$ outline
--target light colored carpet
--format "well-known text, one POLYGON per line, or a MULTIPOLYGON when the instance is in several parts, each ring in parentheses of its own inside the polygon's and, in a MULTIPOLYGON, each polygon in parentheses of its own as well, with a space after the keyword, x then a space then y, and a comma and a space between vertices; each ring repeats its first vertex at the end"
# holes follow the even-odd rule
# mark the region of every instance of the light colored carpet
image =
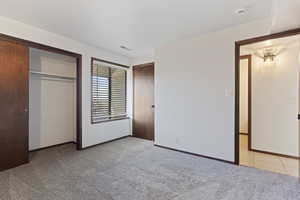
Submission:
POLYGON ((32 153, 30 164, 6 171, 0 173, 0 200, 114 200, 239 200, 300 200, 300 184, 297 178, 224 163, 212 160, 197 157, 177 152, 156 147, 150 142, 134 138, 127 138, 79 152, 77 152, 74 145, 67 145, 32 153))

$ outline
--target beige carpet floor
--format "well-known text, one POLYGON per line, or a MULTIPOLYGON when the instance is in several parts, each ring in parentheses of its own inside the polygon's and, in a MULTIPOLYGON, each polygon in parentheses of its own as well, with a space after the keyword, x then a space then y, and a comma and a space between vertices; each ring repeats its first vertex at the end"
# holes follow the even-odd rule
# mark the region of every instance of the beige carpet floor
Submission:
POLYGON ((127 138, 99 146, 82 151, 76 151, 74 145, 66 145, 33 153, 31 153, 31 163, 9 170, 0 173, 0 200, 7 200, 294 200, 300 200, 300 185, 298 179, 293 177, 245 167, 233 165, 177 152, 156 147, 150 142, 134 138, 127 138))

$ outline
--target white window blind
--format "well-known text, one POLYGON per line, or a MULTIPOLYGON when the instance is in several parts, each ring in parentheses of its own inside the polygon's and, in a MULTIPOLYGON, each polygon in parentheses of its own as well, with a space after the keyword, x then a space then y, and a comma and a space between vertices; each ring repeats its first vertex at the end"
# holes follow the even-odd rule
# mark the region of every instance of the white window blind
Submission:
POLYGON ((112 119, 119 119, 127 117, 126 100, 126 70, 109 66, 105 64, 97 63, 93 63, 92 66, 92 123, 96 123, 112 119))

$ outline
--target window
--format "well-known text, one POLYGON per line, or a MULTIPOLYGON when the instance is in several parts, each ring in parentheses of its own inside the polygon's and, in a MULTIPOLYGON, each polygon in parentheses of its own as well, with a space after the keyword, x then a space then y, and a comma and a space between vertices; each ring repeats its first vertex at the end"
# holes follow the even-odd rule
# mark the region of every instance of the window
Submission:
POLYGON ((104 121, 118 119, 122 119, 127 117, 127 112, 126 105, 127 101, 126 94, 126 74, 127 72, 123 65, 121 65, 101 60, 92 58, 92 105, 91 107, 92 123, 98 123, 104 121))

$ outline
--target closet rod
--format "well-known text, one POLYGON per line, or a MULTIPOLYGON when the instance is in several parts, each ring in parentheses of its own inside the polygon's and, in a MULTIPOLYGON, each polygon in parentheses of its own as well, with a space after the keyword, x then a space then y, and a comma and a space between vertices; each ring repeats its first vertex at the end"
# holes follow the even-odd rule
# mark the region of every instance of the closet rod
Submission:
POLYGON ((38 75, 45 76, 52 78, 56 78, 70 80, 76 80, 76 78, 74 77, 70 77, 58 75, 51 74, 35 71, 30 71, 30 73, 38 75))

